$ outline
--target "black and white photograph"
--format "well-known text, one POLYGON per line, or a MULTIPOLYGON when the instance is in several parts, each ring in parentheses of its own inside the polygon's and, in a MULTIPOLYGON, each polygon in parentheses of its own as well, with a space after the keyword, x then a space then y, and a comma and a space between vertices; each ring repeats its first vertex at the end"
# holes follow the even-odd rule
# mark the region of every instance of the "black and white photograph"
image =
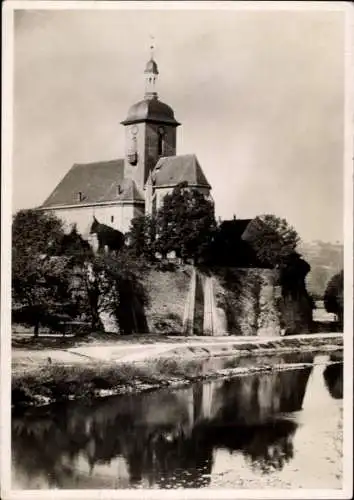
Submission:
POLYGON ((179 498, 336 498, 352 498, 353 324, 353 56, 353 14, 350 2, 130 2, 8 1, 3 4, 3 90, 1 354, 1 484, 3 500, 34 498, 179 498))

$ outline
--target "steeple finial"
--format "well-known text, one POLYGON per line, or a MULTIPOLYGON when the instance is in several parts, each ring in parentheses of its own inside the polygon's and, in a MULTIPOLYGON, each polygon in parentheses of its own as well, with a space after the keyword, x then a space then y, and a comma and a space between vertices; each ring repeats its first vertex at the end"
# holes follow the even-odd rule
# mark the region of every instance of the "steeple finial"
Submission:
POLYGON ((152 35, 150 35, 150 57, 153 61, 154 57, 155 43, 155 37, 152 35))
POLYGON ((145 73, 145 99, 152 99, 157 98, 156 85, 157 75, 159 74, 157 65, 154 59, 155 39, 153 35, 150 35, 150 60, 147 62, 144 73, 145 73))

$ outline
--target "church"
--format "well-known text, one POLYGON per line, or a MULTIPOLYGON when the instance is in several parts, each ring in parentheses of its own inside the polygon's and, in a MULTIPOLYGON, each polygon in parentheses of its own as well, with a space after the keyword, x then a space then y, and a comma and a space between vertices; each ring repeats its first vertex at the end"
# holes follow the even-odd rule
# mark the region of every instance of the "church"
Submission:
POLYGON ((90 230, 93 220, 126 234, 130 229, 132 219, 145 214, 152 214, 161 206, 164 196, 172 191, 175 186, 182 182, 187 183, 188 187, 199 190, 206 196, 210 198, 211 187, 206 178, 195 154, 176 155, 176 142, 177 129, 181 124, 176 120, 173 109, 159 99, 157 91, 158 67, 152 52, 144 70, 145 84, 145 94, 143 99, 131 106, 126 117, 121 123, 125 131, 125 153, 124 158, 93 162, 87 164, 75 163, 39 209, 50 211, 62 220, 67 231, 76 225, 78 232, 86 239, 90 239, 90 230))

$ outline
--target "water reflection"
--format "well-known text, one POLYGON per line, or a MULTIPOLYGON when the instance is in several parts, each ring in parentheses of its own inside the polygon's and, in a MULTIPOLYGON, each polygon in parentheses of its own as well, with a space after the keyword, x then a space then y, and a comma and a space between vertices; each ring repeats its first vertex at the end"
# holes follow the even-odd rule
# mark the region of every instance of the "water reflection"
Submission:
MULTIPOLYGON (((312 370, 310 366, 305 368, 236 378, 226 381, 198 384, 186 389, 171 391, 167 390, 132 396, 120 396, 97 400, 89 404, 76 402, 39 409, 13 416, 13 467, 16 479, 23 488, 107 488, 183 486, 196 488, 208 485, 213 471, 214 455, 217 450, 224 449, 232 453, 241 453, 251 468, 261 475, 280 469, 294 457, 293 438, 297 429, 296 419, 291 418, 291 413, 301 411, 308 380, 312 370)), ((334 373, 325 375, 326 384, 333 388, 334 373)))

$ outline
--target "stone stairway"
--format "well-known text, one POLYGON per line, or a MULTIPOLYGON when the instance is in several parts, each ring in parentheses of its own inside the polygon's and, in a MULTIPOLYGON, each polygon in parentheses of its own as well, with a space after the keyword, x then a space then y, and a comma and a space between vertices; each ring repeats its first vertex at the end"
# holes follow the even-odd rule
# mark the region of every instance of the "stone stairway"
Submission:
POLYGON ((195 325, 196 298, 197 278, 198 278, 202 285, 203 295, 204 299, 203 304, 204 309, 203 314, 203 335, 210 336, 217 336, 228 335, 224 311, 216 305, 214 285, 215 277, 202 274, 194 268, 193 269, 189 289, 186 300, 183 324, 183 335, 193 335, 195 331, 194 327, 195 325))
POLYGON ((194 327, 195 302, 196 288, 196 270, 197 269, 193 268, 189 289, 186 299, 185 306, 183 322, 183 335, 193 335, 194 327))

